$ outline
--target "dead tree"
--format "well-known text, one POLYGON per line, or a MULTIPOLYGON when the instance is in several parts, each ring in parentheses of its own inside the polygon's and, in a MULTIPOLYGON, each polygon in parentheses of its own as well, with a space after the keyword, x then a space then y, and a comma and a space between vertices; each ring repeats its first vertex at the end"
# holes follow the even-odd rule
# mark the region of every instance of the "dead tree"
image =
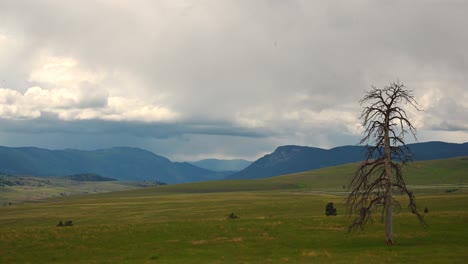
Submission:
POLYGON ((403 168, 412 158, 411 151, 404 142, 404 135, 411 134, 416 140, 416 130, 408 118, 407 113, 403 107, 408 106, 412 107, 419 111, 417 102, 414 98, 413 93, 402 84, 395 82, 381 89, 372 86, 371 90, 367 91, 360 103, 363 108, 360 118, 365 131, 360 144, 367 143, 367 149, 366 160, 360 164, 353 176, 349 187, 350 193, 346 200, 349 214, 357 214, 357 216, 349 227, 349 231, 363 228, 365 224, 372 220, 375 212, 380 210, 383 218, 385 215, 386 233, 386 241, 388 245, 393 245, 393 231, 392 218, 393 208, 401 209, 401 207, 397 200, 393 198, 393 194, 406 195, 409 200, 408 207, 411 212, 416 215, 423 225, 426 226, 423 216, 417 211, 415 196, 407 187, 403 177, 403 168))

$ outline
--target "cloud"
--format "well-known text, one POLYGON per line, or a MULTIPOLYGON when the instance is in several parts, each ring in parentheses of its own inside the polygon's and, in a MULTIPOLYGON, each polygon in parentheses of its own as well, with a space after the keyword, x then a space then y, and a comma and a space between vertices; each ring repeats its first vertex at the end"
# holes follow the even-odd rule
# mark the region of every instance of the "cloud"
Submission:
POLYGON ((425 124, 425 128, 433 130, 450 131, 463 131, 468 132, 468 117, 466 113, 468 113, 468 105, 463 95, 458 99, 443 97, 436 101, 434 105, 430 107, 427 111, 427 116, 429 116, 425 124))
POLYGON ((22 94, 16 90, 5 88, 0 88, 0 113, 3 118, 20 119, 32 119, 40 117, 44 113, 55 114, 58 119, 67 121, 97 119, 97 120, 151 122, 176 120, 178 114, 165 107, 146 102, 143 99, 119 96, 110 96, 108 88, 104 87, 105 82, 109 77, 106 71, 93 72, 81 66, 76 59, 69 57, 52 56, 45 52, 41 52, 34 64, 29 77, 29 82, 39 84, 49 88, 44 88, 37 86, 30 87, 22 94))
POLYGON ((103 79, 103 73, 95 73, 85 69, 81 68, 77 60, 70 57, 64 57, 52 56, 43 51, 38 57, 35 62, 35 64, 30 75, 29 81, 43 83, 51 84, 56 86, 59 85, 75 86, 80 84, 81 82, 85 82, 95 84, 103 79))
MULTIPOLYGON (((413 90, 424 112, 410 111, 411 117, 420 131, 431 135, 431 139, 446 138, 452 129, 458 131, 457 141, 465 140, 468 96, 466 73, 468 69, 468 37, 466 13, 467 3, 460 1, 394 1, 386 3, 359 0, 342 3, 311 1, 120 1, 43 1, 1 1, 0 6, 0 88, 0 114, 7 129, 15 129, 15 122, 32 134, 36 133, 24 123, 27 119, 33 127, 47 118, 50 131, 58 131, 69 126, 68 133, 89 133, 78 139, 84 146, 90 140, 89 131, 98 139, 100 133, 110 135, 115 125, 124 131, 130 145, 132 136, 135 144, 145 145, 143 138, 151 141, 156 152, 182 157, 183 145, 193 151, 192 156, 215 155, 226 156, 259 155, 282 144, 299 144, 326 147, 357 143, 361 132, 358 119, 360 111, 359 100, 372 84, 381 87, 398 79, 413 90), (229 155, 229 148, 238 154, 229 155), (249 154, 239 147, 249 148, 249 154)), ((13 141, 5 138, 0 144, 13 141)))
POLYGON ((12 119, 30 119, 39 117, 41 115, 40 111, 35 110, 28 105, 23 106, 16 103, 22 99, 22 95, 18 92, 14 90, 8 89, 0 89, 0 114, 3 118, 12 119))
POLYGON ((30 88, 23 94, 11 89, 0 88, 0 115, 5 119, 35 119, 41 117, 43 113, 53 114, 60 120, 72 121, 75 120, 95 120, 148 122, 171 121, 177 118, 178 114, 166 108, 146 103, 144 101, 120 97, 109 97, 104 93, 100 93, 93 89, 81 88, 68 89, 63 88, 47 90, 36 86, 30 88))

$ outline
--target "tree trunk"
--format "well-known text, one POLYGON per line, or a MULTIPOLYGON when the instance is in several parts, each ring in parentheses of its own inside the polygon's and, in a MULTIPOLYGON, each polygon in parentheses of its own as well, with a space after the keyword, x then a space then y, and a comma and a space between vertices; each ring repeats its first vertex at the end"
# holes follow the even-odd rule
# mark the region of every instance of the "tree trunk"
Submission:
POLYGON ((385 157, 385 163, 386 185, 385 208, 386 237, 386 241, 387 245, 393 245, 393 236, 392 213, 392 184, 391 161, 391 155, 389 131, 389 113, 386 114, 385 121, 385 127, 386 125, 384 137, 385 157))
POLYGON ((386 199, 385 198, 386 214, 386 241, 387 245, 393 245, 393 237, 392 218, 392 208, 391 193, 391 189, 390 189, 386 192, 388 193, 386 199))

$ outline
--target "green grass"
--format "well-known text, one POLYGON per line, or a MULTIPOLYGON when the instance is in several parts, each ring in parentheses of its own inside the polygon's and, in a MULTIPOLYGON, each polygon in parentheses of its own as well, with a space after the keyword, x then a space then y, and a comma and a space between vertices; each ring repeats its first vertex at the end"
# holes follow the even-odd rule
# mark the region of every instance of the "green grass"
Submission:
POLYGON ((468 220, 468 193, 431 194, 418 196, 419 206, 429 206, 430 212, 426 217, 431 229, 425 231, 413 216, 405 212, 398 213, 395 218, 396 245, 390 248, 384 245, 383 224, 378 221, 370 225, 364 232, 349 234, 345 230, 350 220, 344 213, 344 209, 341 203, 343 197, 302 193, 301 192, 242 192, 140 196, 122 196, 117 193, 70 198, 65 201, 56 201, 1 208, 0 213, 0 263, 230 263, 308 263, 312 262, 359 263, 365 260, 372 263, 392 262, 461 263, 467 258, 468 229, 465 224, 468 220), (335 217, 325 217, 325 204, 330 201, 335 202, 339 215, 335 217), (59 220, 74 220, 74 227, 54 227, 59 220), (233 212, 241 218, 228 221, 227 215, 233 212))
MULTIPOLYGON (((423 229, 414 216, 403 210, 394 216, 395 245, 391 247, 385 246, 384 225, 377 219, 362 232, 347 234, 347 227, 351 220, 345 213, 343 202, 345 196, 332 190, 341 190, 344 183, 337 180, 350 171, 347 166, 253 181, 229 181, 153 187, 136 190, 79 196, 58 197, 34 203, 21 204, 0 208, 0 263, 364 263, 465 263, 468 256, 468 192, 465 187, 449 194, 442 189, 420 188, 417 195, 417 201, 420 208, 428 207, 429 211, 425 216, 429 226, 428 230, 423 229), (325 217, 325 207, 328 202, 334 202, 338 210, 338 217, 325 217), (55 227, 58 221, 73 220, 74 227, 55 227), (241 217, 235 220, 226 219, 231 212, 241 217)), ((410 168, 414 186, 429 186, 445 184, 465 184, 468 176, 465 160, 453 159, 446 168, 443 161, 434 161, 410 168), (439 169, 438 173, 430 174, 433 169, 439 169)))
MULTIPOLYGON (((323 192, 345 192, 353 172, 355 171, 357 164, 347 164, 337 166, 287 175, 253 180, 246 180, 212 181, 196 183, 160 186, 158 192, 173 193, 195 193, 218 192, 247 191, 290 190, 297 190, 323 192)), ((416 191, 420 188, 425 188, 424 192, 430 191, 444 191, 447 189, 468 189, 468 157, 457 157, 448 159, 424 161, 409 163, 404 172, 405 178, 408 185, 413 186, 416 191)), ((152 193, 153 191, 149 189, 145 191, 152 193)))

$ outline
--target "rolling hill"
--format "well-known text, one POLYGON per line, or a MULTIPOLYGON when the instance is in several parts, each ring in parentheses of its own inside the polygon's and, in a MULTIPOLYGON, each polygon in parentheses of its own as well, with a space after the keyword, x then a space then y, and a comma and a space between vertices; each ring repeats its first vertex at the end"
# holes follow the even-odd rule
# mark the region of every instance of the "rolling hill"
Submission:
MULTIPOLYGON (((365 158, 366 150, 366 146, 346 146, 333 148, 329 150, 318 148, 299 146, 283 146, 278 148, 272 153, 260 158, 251 165, 243 170, 227 177, 229 179, 252 179, 269 177, 299 172, 360 161, 365 158)), ((440 142, 428 142, 424 143, 408 144, 414 155, 414 160, 422 160, 441 159, 468 155, 468 143, 460 144, 440 142)))
MULTIPOLYGON (((221 180, 165 185, 157 182, 135 182, 113 181, 106 178, 89 175, 85 177, 78 175, 55 177, 41 177, 0 175, 0 204, 10 201, 15 202, 41 199, 51 197, 58 197, 81 194, 101 193, 101 197, 113 196, 123 198, 127 197, 161 195, 166 194, 190 194, 238 192, 277 191, 281 192, 286 191, 319 193, 341 195, 348 191, 347 185, 358 163, 346 164, 291 174, 259 179, 233 180, 221 180), (107 192, 129 190, 132 191, 109 193, 107 192)), ((468 191, 468 157, 457 157, 447 159, 420 161, 409 163, 404 172, 405 180, 411 190, 418 192, 433 192, 444 193, 448 191, 468 191)))
MULTIPOLYGON (((186 162, 172 162, 168 159, 145 150, 136 148, 122 147, 89 151, 68 149, 64 150, 51 150, 29 147, 16 148, 0 147, 0 171, 9 174, 17 175, 46 176, 59 176, 88 173, 97 174, 102 176, 119 180, 137 181, 142 180, 156 181, 173 184, 223 179, 255 179, 294 173, 344 164, 360 161, 365 157, 365 146, 344 146, 327 150, 318 148, 298 146, 283 146, 278 148, 272 153, 256 161, 246 168, 236 173, 213 170, 219 170, 239 168, 246 165, 246 161, 229 161, 207 160, 196 163, 207 168, 201 168, 186 162)), ((439 142, 409 144, 417 160, 426 160, 447 158, 468 155, 468 143, 458 144, 439 142)))
POLYGON ((48 177, 22 176, 6 175, 0 174, 0 205, 7 205, 35 201, 49 198, 58 197, 64 198, 64 197, 80 195, 128 190, 152 186, 161 185, 159 182, 147 181, 119 181, 94 174, 82 174, 66 176, 48 177))
MULTIPOLYGON (((258 179, 232 180, 213 181, 161 186, 156 189, 150 188, 134 191, 141 194, 144 193, 172 192, 177 193, 200 193, 223 192, 258 191, 287 190, 297 190, 327 192, 345 192, 350 179, 357 166, 356 162, 347 164, 290 174, 258 179)), ((410 189, 420 188, 444 190, 448 188, 468 188, 468 157, 456 157, 445 159, 420 161, 416 161, 409 163, 404 172, 405 181, 409 185, 410 189)))
POLYGON ((212 177, 205 178, 206 175, 213 175, 212 171, 197 167, 191 164, 187 163, 172 162, 168 159, 148 151, 136 148, 121 147, 90 151, 68 149, 66 150, 50 150, 30 147, 18 148, 0 147, 0 171, 11 174, 18 175, 47 176, 60 176, 85 173, 94 173, 106 177, 122 180, 150 180, 170 183, 191 182, 212 179, 212 177))

